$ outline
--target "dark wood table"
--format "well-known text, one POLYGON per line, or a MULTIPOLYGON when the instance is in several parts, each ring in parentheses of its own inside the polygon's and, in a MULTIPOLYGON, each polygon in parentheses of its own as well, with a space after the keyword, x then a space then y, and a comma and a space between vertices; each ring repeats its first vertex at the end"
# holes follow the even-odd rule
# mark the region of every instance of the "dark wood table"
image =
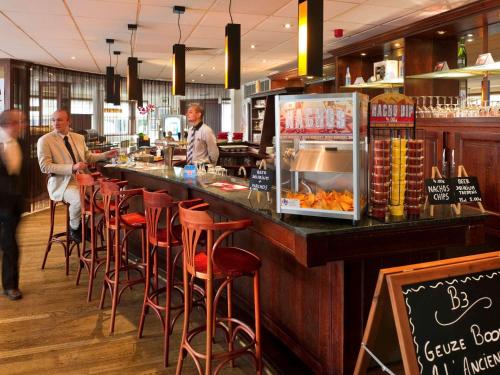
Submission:
MULTIPOLYGON (((454 216, 449 207, 437 207, 434 219, 423 215, 419 220, 384 223, 365 217, 356 227, 349 221, 299 216, 279 217, 273 205, 267 207, 264 195, 258 203, 255 192, 249 201, 246 192, 226 192, 211 186, 212 182, 223 180, 246 184, 242 179, 209 175, 192 180, 184 180, 181 168, 165 169, 151 169, 126 167, 106 168, 99 166, 104 174, 129 181, 131 187, 145 187, 149 189, 165 189, 177 199, 201 198, 210 204, 212 213, 220 220, 247 218, 253 219, 253 227, 232 237, 233 244, 249 250, 262 258, 261 287, 263 324, 266 332, 276 338, 303 361, 314 374, 350 374, 353 370, 378 273, 381 268, 460 256, 469 253, 473 247, 484 243, 484 216, 477 211, 466 207, 460 217, 454 216)), ((252 311, 248 302, 252 301, 250 280, 238 280, 235 286, 235 304, 244 311, 252 311)), ((264 339, 264 356, 270 354, 273 349, 265 344, 269 340, 264 339)))

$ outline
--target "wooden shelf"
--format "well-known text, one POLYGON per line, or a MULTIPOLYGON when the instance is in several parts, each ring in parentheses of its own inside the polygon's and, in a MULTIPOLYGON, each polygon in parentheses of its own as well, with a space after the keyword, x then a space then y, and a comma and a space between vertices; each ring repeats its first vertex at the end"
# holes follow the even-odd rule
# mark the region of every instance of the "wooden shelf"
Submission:
POLYGON ((342 88, 353 89, 379 89, 392 88, 403 87, 404 83, 404 79, 402 78, 398 78, 396 79, 388 80, 384 80, 372 82, 369 82, 361 84, 342 86, 342 88))

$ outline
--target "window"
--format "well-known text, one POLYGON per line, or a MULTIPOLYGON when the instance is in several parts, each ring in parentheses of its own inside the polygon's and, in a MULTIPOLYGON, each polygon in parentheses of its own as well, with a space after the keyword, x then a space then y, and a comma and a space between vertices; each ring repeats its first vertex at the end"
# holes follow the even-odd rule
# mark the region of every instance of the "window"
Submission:
POLYGON ((224 99, 222 100, 221 109, 221 132, 231 132, 232 130, 232 116, 231 101, 228 99, 224 99))

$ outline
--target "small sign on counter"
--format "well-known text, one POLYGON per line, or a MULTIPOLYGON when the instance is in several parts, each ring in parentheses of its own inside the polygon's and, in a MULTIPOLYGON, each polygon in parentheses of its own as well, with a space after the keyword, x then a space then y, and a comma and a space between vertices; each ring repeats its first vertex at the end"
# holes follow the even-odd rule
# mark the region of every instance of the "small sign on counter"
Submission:
POLYGON ((453 192, 455 196, 455 203, 483 202, 482 200, 478 182, 477 177, 458 177, 453 179, 452 180, 453 192))
POLYGON ((197 175, 197 169, 195 165, 189 165, 189 164, 184 166, 183 174, 184 178, 195 178, 197 175))
POLYGON ((271 192, 274 181, 274 173, 264 169, 260 169, 252 168, 251 173, 249 187, 252 190, 266 192, 271 192))
POLYGON ((425 186, 428 197, 429 203, 432 205, 441 205, 452 204, 456 203, 454 199, 452 187, 452 183, 451 179, 441 178, 434 179, 425 179, 425 186))

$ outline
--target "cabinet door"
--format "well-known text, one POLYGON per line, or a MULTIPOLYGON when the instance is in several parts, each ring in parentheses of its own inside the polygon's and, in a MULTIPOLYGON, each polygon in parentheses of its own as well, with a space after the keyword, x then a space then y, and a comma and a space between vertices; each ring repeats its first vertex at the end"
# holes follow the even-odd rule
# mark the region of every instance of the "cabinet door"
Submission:
POLYGON ((430 178, 431 176, 433 166, 437 166, 439 170, 441 170, 442 164, 443 137, 443 131, 436 130, 432 130, 424 129, 424 151, 425 155, 424 162, 424 174, 425 178, 430 178))
POLYGON ((500 188, 499 184, 500 180, 500 134, 488 132, 475 132, 460 131, 455 132, 456 162, 456 166, 463 165, 470 176, 477 176, 481 191, 485 209, 498 213, 500 213, 500 188))

